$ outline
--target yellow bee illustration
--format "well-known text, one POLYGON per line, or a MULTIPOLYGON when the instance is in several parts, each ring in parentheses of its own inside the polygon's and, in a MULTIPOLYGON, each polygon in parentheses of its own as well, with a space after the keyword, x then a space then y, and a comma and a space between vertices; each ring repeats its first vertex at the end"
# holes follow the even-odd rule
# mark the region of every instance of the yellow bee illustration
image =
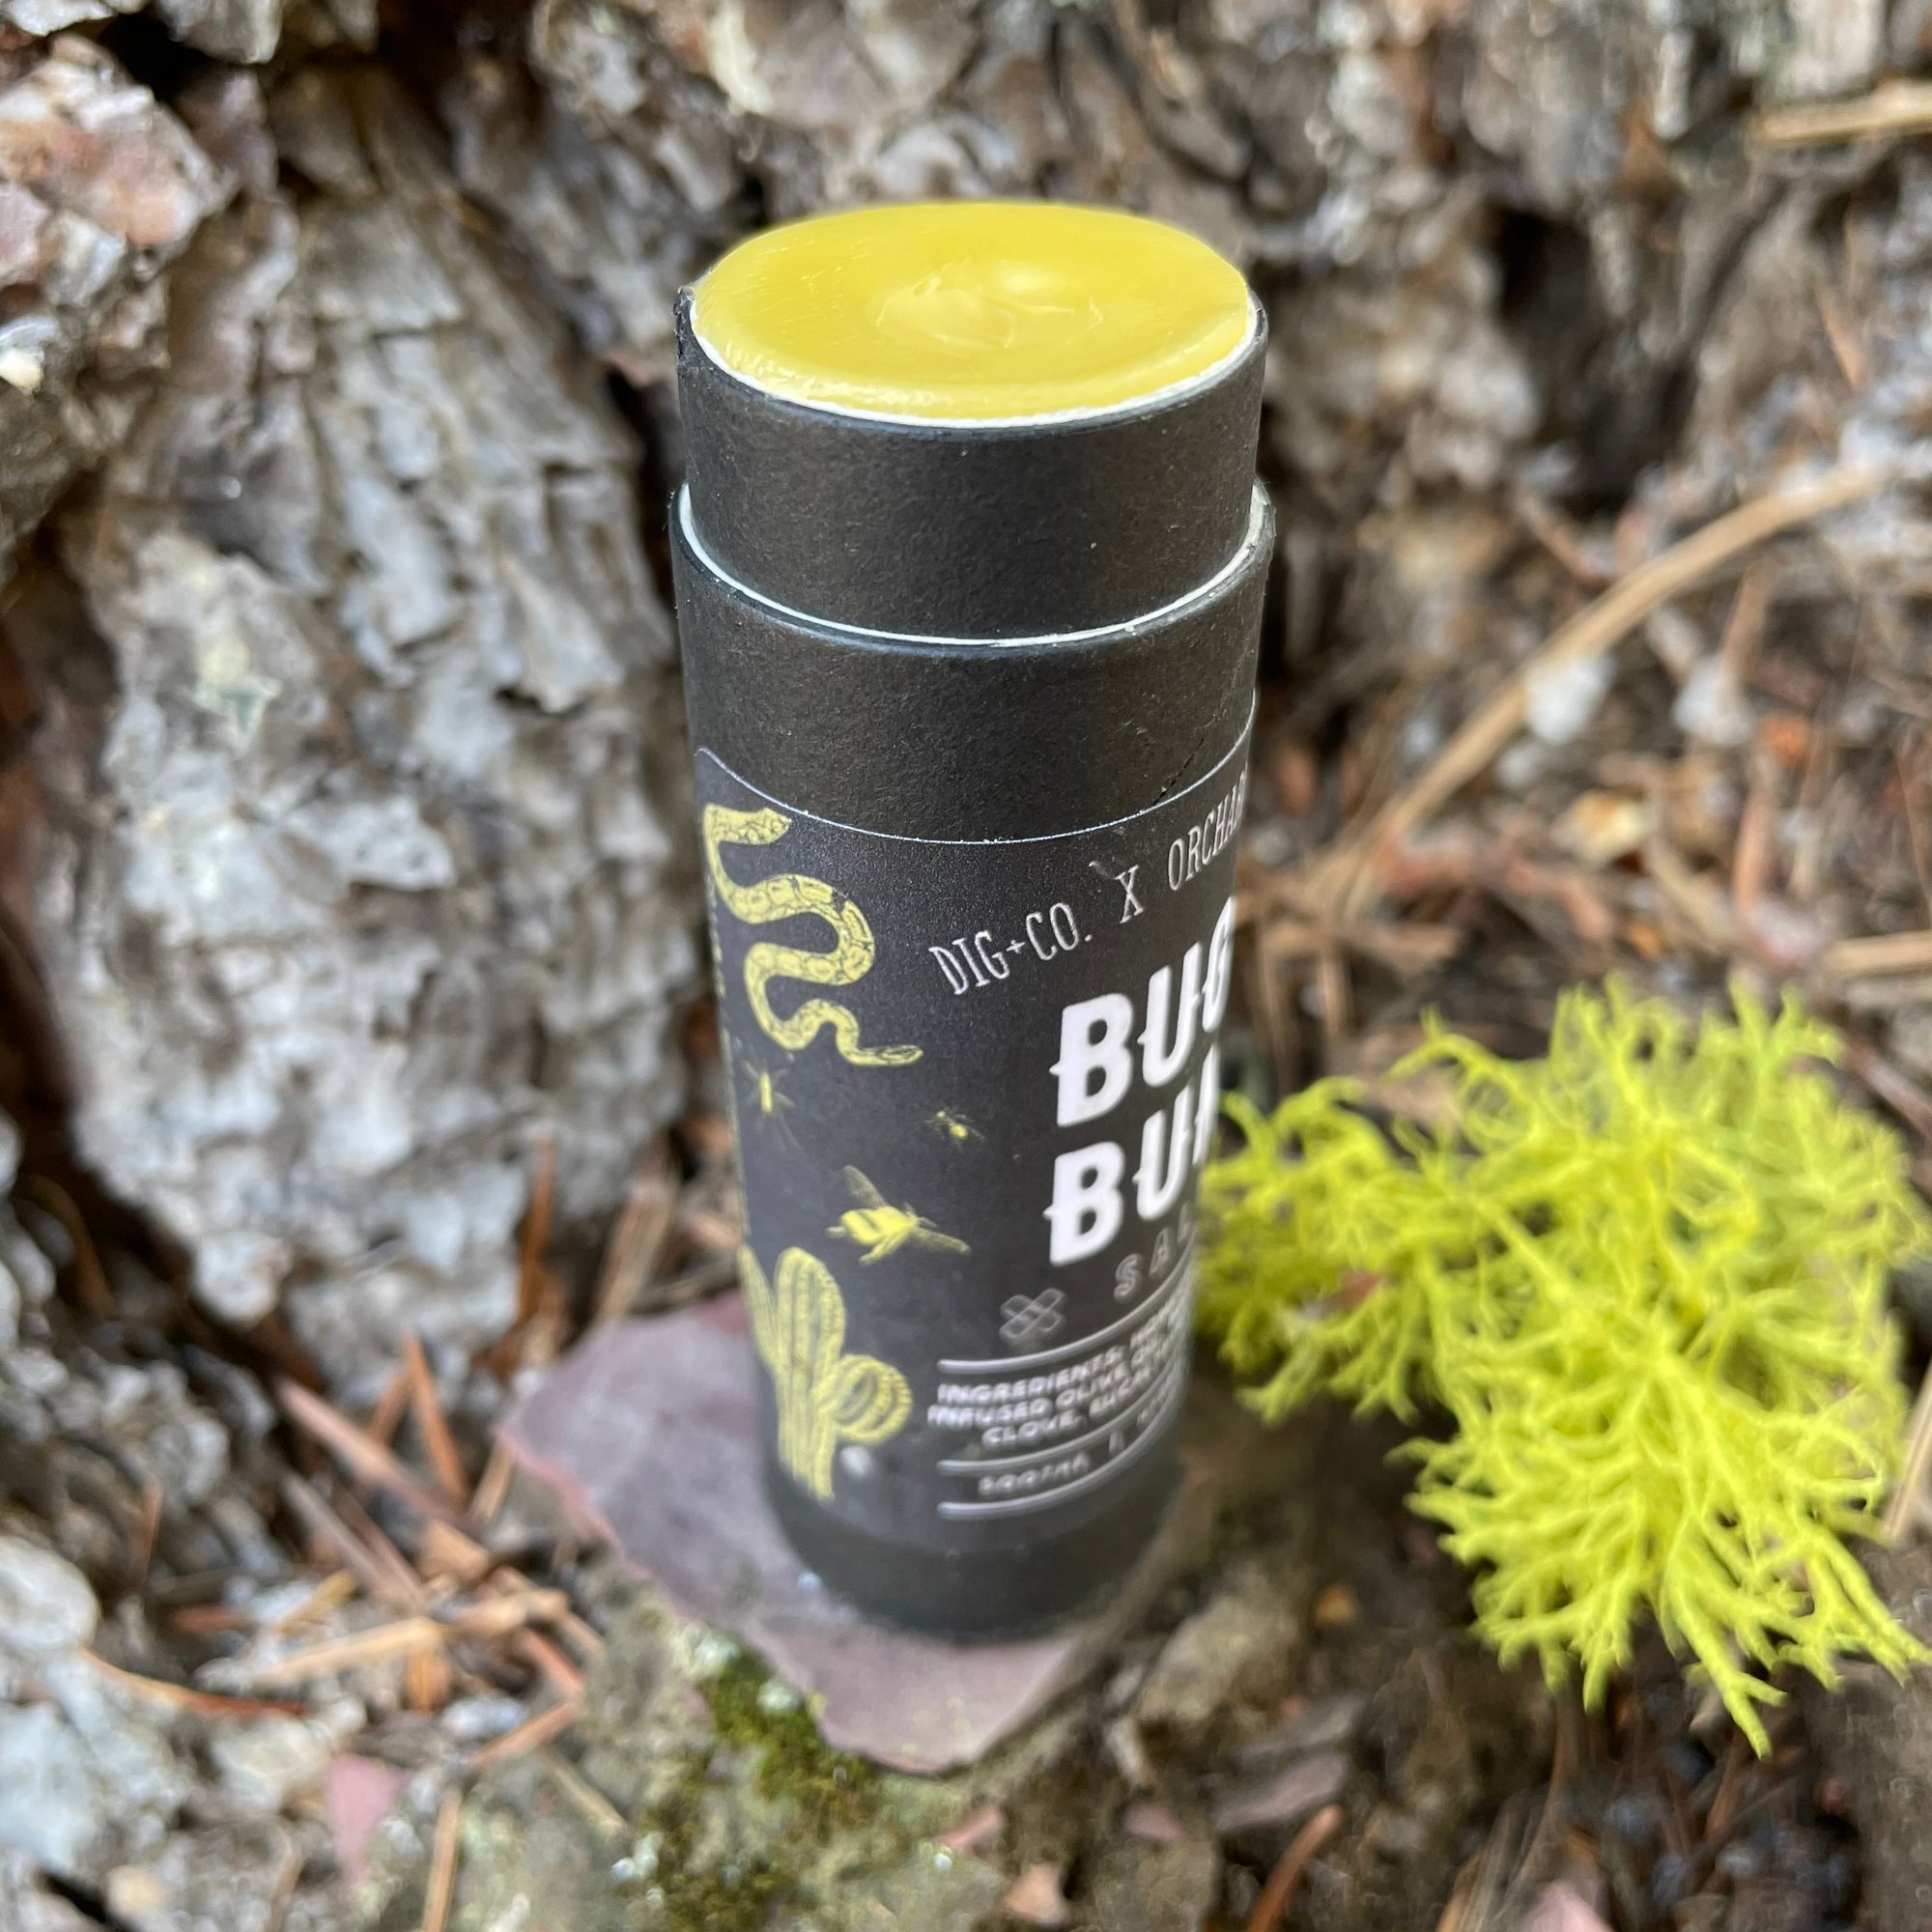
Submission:
POLYGON ((969 1142, 983 1139, 982 1134, 972 1122, 962 1116, 943 1107, 928 1118, 927 1126, 955 1146, 963 1146, 969 1142))
POLYGON ((907 1244, 926 1249, 963 1254, 969 1252, 968 1243, 942 1232, 909 1207, 895 1208, 887 1203, 870 1180, 853 1166, 842 1170, 856 1206, 844 1213, 827 1233, 849 1239, 867 1251, 861 1258, 863 1264, 880 1261, 907 1244))

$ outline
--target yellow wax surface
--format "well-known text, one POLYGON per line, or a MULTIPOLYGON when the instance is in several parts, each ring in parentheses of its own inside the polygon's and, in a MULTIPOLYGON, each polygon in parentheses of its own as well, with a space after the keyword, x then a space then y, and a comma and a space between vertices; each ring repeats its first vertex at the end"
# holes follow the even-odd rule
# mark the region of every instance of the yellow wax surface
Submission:
POLYGON ((1250 297, 1240 273, 1197 239, 1158 222, 1126 213, 1053 203, 958 202, 874 207, 827 215, 762 232, 728 252, 696 285, 693 320, 699 341, 723 366, 763 389, 794 401, 863 413, 962 422, 1104 410, 1136 401, 1208 372, 1240 346, 1250 326, 1250 297))

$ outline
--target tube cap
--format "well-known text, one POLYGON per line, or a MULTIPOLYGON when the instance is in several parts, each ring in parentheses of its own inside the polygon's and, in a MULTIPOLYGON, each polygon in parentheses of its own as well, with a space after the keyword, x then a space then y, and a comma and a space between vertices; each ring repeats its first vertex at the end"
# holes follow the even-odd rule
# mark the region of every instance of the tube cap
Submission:
POLYGON ((1265 333, 1258 306, 1239 347, 1203 376, 1139 402, 1105 409, 1009 421, 922 421, 796 403, 727 370, 697 337, 689 291, 677 313, 679 389, 687 428, 689 513, 696 537, 719 572, 788 612, 842 627, 921 638, 1009 639, 1086 631, 1131 622, 1189 597, 1225 568, 1248 541, 1265 333))

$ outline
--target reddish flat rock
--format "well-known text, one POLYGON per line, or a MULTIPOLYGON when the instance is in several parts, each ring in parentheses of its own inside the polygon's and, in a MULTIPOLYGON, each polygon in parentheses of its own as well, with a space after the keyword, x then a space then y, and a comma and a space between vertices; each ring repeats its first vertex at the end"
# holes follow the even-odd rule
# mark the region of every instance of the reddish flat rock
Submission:
POLYGON ((347 1753, 333 1758, 328 1767, 325 1787, 325 1802, 337 1857, 346 1880, 352 1888, 360 1884, 368 1869, 368 1846, 378 1827, 398 1803, 409 1780, 408 1774, 387 1764, 347 1753))
POLYGON ((506 1419, 501 1434, 523 1467, 552 1487, 586 1531, 608 1541, 683 1614, 739 1635, 792 1685, 816 1697, 827 1742, 910 1773, 936 1773, 977 1761, 1089 1673, 1179 1571, 1199 1558, 1221 1502, 1294 1457, 1293 1436, 1265 1436, 1214 1386, 1196 1389, 1183 1436, 1183 1490, 1138 1572, 1104 1605, 1054 1634, 1011 1642, 961 1645, 877 1625, 824 1590, 792 1554, 763 1498, 755 1435, 754 1370, 740 1301, 732 1297, 599 1331, 561 1361, 506 1419))

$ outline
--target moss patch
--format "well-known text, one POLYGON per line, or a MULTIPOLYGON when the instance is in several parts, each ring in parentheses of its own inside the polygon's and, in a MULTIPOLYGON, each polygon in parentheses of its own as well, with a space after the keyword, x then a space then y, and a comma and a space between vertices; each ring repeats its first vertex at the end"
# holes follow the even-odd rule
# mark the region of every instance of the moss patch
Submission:
POLYGON ((765 1675, 750 1659, 740 1656, 701 1687, 720 1741, 759 1752, 753 1782, 758 1795, 770 1802, 797 1807, 799 1828, 815 1840, 866 1828, 878 1812, 880 1780, 878 1772, 863 1758, 828 1747, 805 1703, 779 1701, 771 1693, 778 1681, 765 1675))
MULTIPOLYGON (((679 1747, 667 1767, 669 1774, 643 1816, 634 1893, 641 1907, 638 1921, 651 1932, 760 1932, 778 1907, 815 1905, 828 1847, 865 1837, 880 1820, 884 1780, 869 1763, 826 1746, 807 1706, 751 1658, 738 1653, 695 1682, 710 1716, 709 1735, 679 1747)), ((890 1861, 905 1851, 896 1833, 886 1833, 893 1842, 864 1845, 864 1852, 890 1861)))
MULTIPOLYGON (((680 1790, 657 1809, 646 1842, 654 1844, 657 1867, 642 1894, 645 1903, 644 1923, 670 1932, 760 1932, 775 1906, 796 1902, 799 1894, 798 1875, 762 1857, 725 1858, 714 1864, 703 1857, 704 1821, 696 1790, 680 1790)), ((702 1780, 701 1763, 695 1774, 702 1780)))

